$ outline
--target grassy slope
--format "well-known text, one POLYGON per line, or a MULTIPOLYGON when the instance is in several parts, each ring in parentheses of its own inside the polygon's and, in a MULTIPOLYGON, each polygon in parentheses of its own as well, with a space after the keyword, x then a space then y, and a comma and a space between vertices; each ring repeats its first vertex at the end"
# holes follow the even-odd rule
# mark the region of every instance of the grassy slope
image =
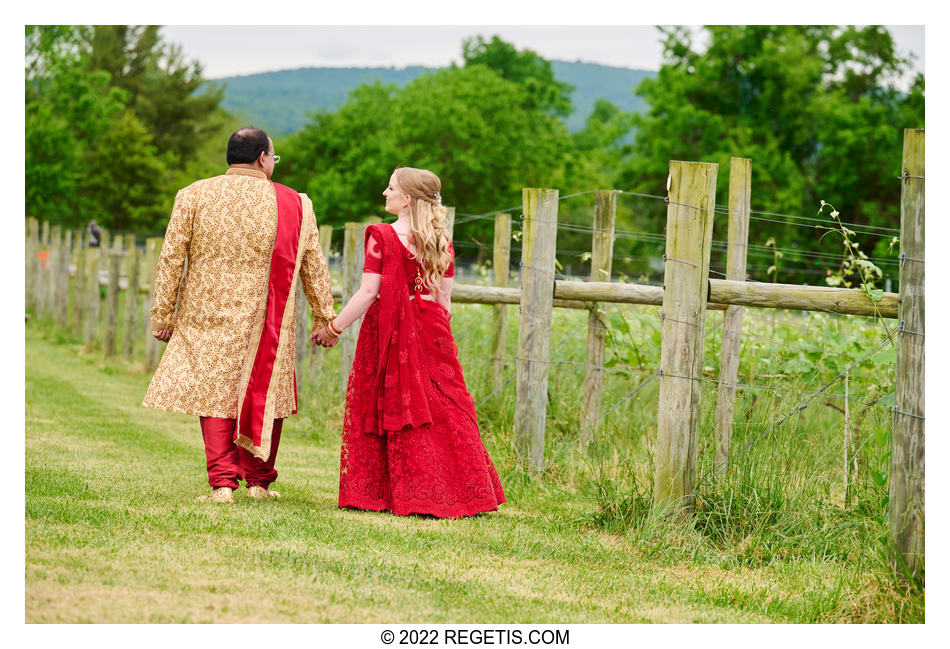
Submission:
POLYGON ((140 408, 148 376, 77 355, 78 348, 52 342, 28 326, 26 342, 26 609, 28 622, 583 622, 796 622, 826 619, 893 619, 890 612, 876 609, 875 596, 860 568, 837 562, 796 560, 749 567, 722 568, 702 561, 671 560, 645 551, 632 535, 611 535, 575 522, 598 507, 592 491, 521 480, 491 432, 487 440, 505 480, 509 501, 498 513, 454 521, 337 510, 335 503, 338 463, 339 404, 304 403, 304 415, 288 420, 279 459, 281 501, 261 503, 240 496, 231 507, 198 504, 192 499, 206 489, 202 449, 196 418, 140 408), (329 421, 319 422, 319 413, 328 411, 329 421))

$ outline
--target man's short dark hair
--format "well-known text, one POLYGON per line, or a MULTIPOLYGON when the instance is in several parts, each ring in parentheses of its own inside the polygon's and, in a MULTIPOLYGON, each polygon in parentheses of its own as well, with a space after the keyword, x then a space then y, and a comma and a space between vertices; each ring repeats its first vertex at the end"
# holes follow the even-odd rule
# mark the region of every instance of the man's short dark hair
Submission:
POLYGON ((269 138, 266 132, 253 126, 248 126, 235 131, 229 138, 227 149, 227 161, 228 165, 237 164, 253 164, 261 154, 269 152, 269 138))

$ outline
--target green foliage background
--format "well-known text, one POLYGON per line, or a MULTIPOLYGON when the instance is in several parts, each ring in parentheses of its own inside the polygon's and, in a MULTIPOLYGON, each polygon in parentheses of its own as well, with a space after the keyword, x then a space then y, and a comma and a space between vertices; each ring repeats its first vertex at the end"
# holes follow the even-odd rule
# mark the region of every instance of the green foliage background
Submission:
MULTIPOLYGON (((199 63, 184 61, 178 48, 162 41, 157 26, 26 27, 26 213, 69 227, 83 227, 91 218, 115 230, 161 235, 176 190, 199 178, 221 173, 226 136, 249 119, 271 130, 283 159, 274 178, 312 196, 321 222, 336 225, 382 213, 380 194, 394 166, 430 167, 443 179, 445 201, 463 214, 480 214, 519 205, 524 186, 557 187, 563 196, 609 187, 658 197, 664 195, 669 160, 678 159, 720 163, 717 203, 726 205, 730 156, 752 158, 752 209, 768 214, 751 229, 750 276, 770 280, 764 269, 776 264, 778 281, 815 283, 835 263, 835 243, 820 243, 821 231, 780 215, 814 216, 822 199, 839 207, 843 222, 876 228, 897 226, 902 129, 924 127, 924 79, 919 75, 908 90, 897 90, 894 82, 910 68, 883 26, 707 26, 708 46, 701 52, 685 28, 663 28, 664 63, 656 74, 632 70, 618 83, 616 69, 580 63, 552 62, 493 37, 476 37, 461 44, 463 64, 442 69, 321 70, 318 84, 311 69, 226 79, 226 84, 204 80, 199 63), (770 239, 783 254, 779 264, 765 244, 770 239), (810 254, 830 249, 832 261, 810 254), (361 84, 344 96, 356 73, 361 84)), ((660 236, 666 217, 662 200, 628 199, 618 209, 618 230, 646 233, 618 245, 619 272, 635 277, 650 277, 649 259, 662 255, 660 236)), ((856 242, 896 281, 896 264, 887 260, 889 237, 868 235, 857 228, 856 242)), ((591 200, 583 197, 561 203, 559 221, 579 225, 590 224, 591 200)), ((490 221, 472 221, 457 234, 475 248, 492 242, 490 221)), ((588 236, 569 232, 559 236, 559 250, 589 250, 588 236)), ((563 262, 583 273, 582 254, 563 262)), ((726 218, 718 218, 716 239, 725 239, 726 218)))

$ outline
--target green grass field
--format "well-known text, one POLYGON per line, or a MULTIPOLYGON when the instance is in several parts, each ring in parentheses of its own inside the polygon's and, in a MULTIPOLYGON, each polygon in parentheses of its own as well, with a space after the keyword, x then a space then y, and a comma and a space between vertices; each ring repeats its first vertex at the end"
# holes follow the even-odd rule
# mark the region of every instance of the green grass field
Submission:
MULTIPOLYGON (((923 622, 923 588, 890 573, 884 556, 886 528, 879 473, 886 464, 887 408, 868 409, 864 429, 861 479, 847 505, 841 493, 840 413, 830 407, 808 408, 797 421, 756 445, 724 478, 700 490, 695 516, 677 522, 650 513, 650 446, 655 430, 656 382, 625 402, 619 400, 644 377, 612 371, 607 378, 604 408, 613 407, 594 447, 584 453, 575 448, 581 371, 569 362, 583 362, 583 339, 573 335, 587 314, 558 312, 552 337, 560 364, 551 369, 547 452, 550 467, 538 478, 522 472, 510 441, 514 383, 478 407, 484 439, 501 473, 509 501, 497 512, 469 519, 447 520, 339 510, 336 505, 341 407, 337 350, 332 350, 313 379, 301 379, 301 414, 286 422, 278 461, 280 501, 257 502, 240 493, 234 506, 199 505, 193 498, 208 489, 198 419, 140 407, 149 378, 139 367, 83 352, 80 345, 38 320, 26 327, 25 592, 27 622, 109 622, 670 623, 923 622)), ((469 385, 477 403, 491 393, 485 306, 456 306, 453 322, 469 385)), ((617 338, 610 354, 652 371, 656 334, 631 310, 623 322, 634 348, 617 338)), ((737 445, 753 435, 757 421, 772 420, 798 398, 760 394, 739 399, 737 445)), ((740 372, 762 372, 748 364, 791 366, 798 356, 750 347, 740 372)), ((703 468, 708 466, 713 389, 704 388, 703 468)), ((852 379, 852 390, 886 392, 873 367, 852 379)), ((816 382, 835 370, 823 355, 813 360, 816 382)), ((710 366, 719 367, 709 335, 710 366)), ((825 344, 838 323, 823 328, 825 344)), ((782 322, 767 335, 782 337, 782 322)), ((517 323, 509 323, 509 336, 516 339, 517 323)))

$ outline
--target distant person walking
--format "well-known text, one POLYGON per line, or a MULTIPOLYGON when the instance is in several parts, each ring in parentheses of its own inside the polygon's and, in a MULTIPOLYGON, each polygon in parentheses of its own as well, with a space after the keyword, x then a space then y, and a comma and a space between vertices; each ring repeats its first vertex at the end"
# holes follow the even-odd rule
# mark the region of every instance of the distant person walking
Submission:
POLYGON ((200 416, 211 493, 198 499, 220 503, 233 502, 233 492, 243 478, 253 499, 280 497, 268 487, 277 479, 275 464, 283 418, 297 412, 295 369, 296 283, 299 277, 314 314, 313 332, 323 327, 334 314, 330 279, 309 197, 269 180, 279 159, 266 132, 250 126, 234 132, 227 143, 227 174, 195 182, 177 193, 156 272, 151 328, 156 338, 169 342, 142 405, 200 416))
POLYGON ((101 230, 95 220, 91 220, 87 227, 89 238, 88 247, 95 248, 100 246, 101 236, 101 230))
POLYGON ((454 255, 447 227, 446 210, 441 203, 441 182, 435 174, 423 169, 399 168, 394 172, 384 193, 386 211, 399 217, 394 223, 367 226, 365 237, 365 262, 361 287, 340 313, 313 337, 326 347, 335 344, 340 332, 364 314, 347 389, 342 442, 338 506, 406 515, 416 513, 451 519, 495 510, 506 500, 498 475, 480 436, 474 402, 466 387, 450 325, 451 294, 454 272, 454 255))

